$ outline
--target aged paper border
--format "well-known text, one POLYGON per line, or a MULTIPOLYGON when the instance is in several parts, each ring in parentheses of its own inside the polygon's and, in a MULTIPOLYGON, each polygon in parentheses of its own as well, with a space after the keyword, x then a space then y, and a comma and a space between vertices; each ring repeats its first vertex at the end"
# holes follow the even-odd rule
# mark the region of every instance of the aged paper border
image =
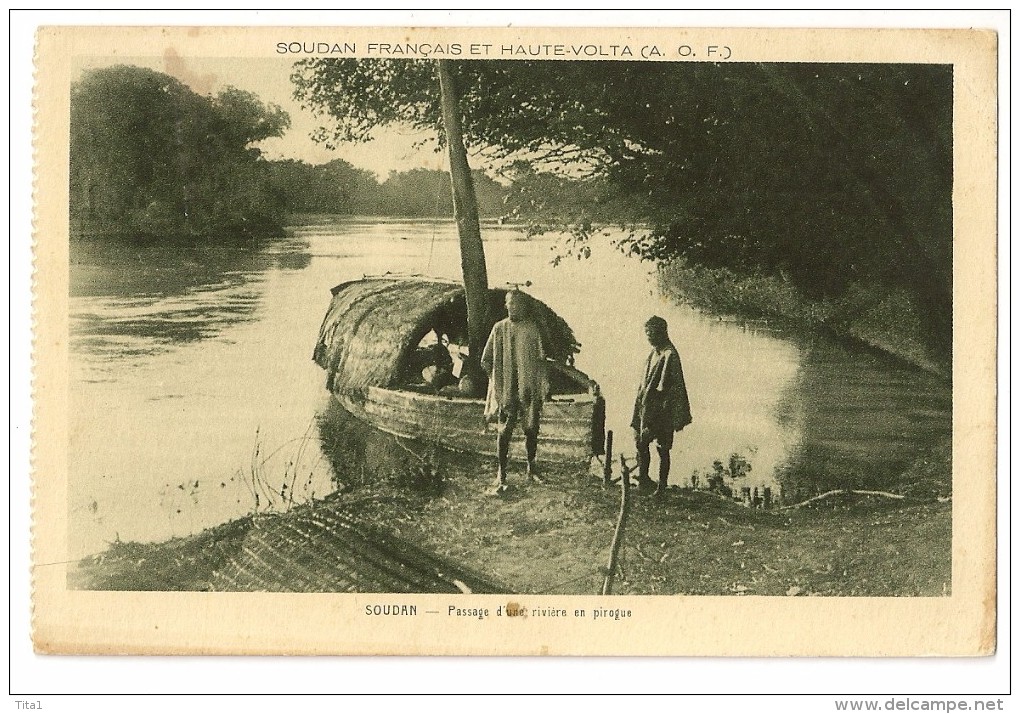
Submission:
MULTIPOLYGON (((995 34, 977 31, 846 30, 475 28, 342 28, 343 38, 359 43, 378 41, 541 42, 722 45, 737 48, 731 61, 951 62, 955 65, 954 432, 953 596, 945 598, 614 597, 610 602, 591 596, 521 596, 523 604, 591 608, 594 604, 631 609, 631 620, 604 622, 495 618, 483 622, 424 619, 380 621, 362 615, 364 603, 418 603, 421 610, 445 607, 450 596, 298 595, 254 593, 120 593, 67 591, 65 575, 67 444, 67 113, 70 58, 76 55, 150 55, 171 47, 182 56, 272 56, 277 41, 320 40, 329 28, 92 28, 82 34, 68 28, 45 28, 39 32, 37 52, 35 360, 34 533, 34 641, 39 652, 84 653, 151 653, 579 655, 968 655, 992 653, 995 645, 995 481, 995 347, 996 272, 995 156, 995 34), (286 621, 266 615, 284 610, 293 614, 286 621)), ((473 595, 458 604, 496 608, 506 597, 473 595)))

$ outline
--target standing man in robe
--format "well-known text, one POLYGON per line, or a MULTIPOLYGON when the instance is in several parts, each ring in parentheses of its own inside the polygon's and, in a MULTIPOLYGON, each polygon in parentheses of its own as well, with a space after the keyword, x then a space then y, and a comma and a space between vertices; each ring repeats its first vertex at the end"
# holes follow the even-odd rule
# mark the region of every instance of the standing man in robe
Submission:
POLYGON ((520 422, 524 434, 527 459, 527 474, 533 483, 543 483, 538 476, 536 460, 540 417, 543 403, 549 392, 544 352, 540 332, 531 315, 528 296, 515 289, 506 293, 506 305, 508 317, 495 324, 486 343, 481 360, 482 367, 490 377, 485 412, 487 418, 495 418, 498 424, 497 443, 497 477, 491 493, 500 494, 506 491, 507 467, 510 442, 514 428, 520 422))
POLYGON ((645 324, 645 334, 652 348, 647 360, 635 403, 631 425, 634 430, 639 463, 638 485, 640 492, 647 493, 654 488, 656 496, 661 498, 666 493, 671 462, 670 454, 675 434, 693 421, 681 363, 677 350, 670 340, 666 320, 654 315, 645 324), (656 443, 659 460, 659 476, 657 484, 650 479, 650 445, 656 443))

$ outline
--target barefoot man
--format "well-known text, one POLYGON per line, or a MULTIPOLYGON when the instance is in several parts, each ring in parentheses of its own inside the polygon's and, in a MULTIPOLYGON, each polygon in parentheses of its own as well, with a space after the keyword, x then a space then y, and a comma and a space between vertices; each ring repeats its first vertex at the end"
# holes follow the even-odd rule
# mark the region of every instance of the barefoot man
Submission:
POLYGON ((648 493, 654 486, 657 498, 666 493, 671 462, 670 455, 675 433, 693 422, 679 354, 669 338, 666 320, 654 315, 645 324, 645 334, 653 349, 646 360, 644 372, 635 403, 631 426, 634 430, 639 462, 638 484, 641 491, 648 493), (650 445, 655 441, 659 458, 659 479, 657 485, 649 478, 650 462, 650 445))
POLYGON ((506 490, 507 466, 510 441, 515 425, 520 422, 525 438, 528 477, 534 482, 542 483, 537 474, 536 463, 539 423, 543 403, 548 393, 545 358, 539 330, 530 313, 527 296, 515 289, 506 293, 507 317, 494 325, 484 349, 481 361, 483 368, 489 375, 489 387, 485 410, 488 417, 495 417, 498 423, 497 448, 498 461, 497 478, 491 492, 498 494, 506 490))

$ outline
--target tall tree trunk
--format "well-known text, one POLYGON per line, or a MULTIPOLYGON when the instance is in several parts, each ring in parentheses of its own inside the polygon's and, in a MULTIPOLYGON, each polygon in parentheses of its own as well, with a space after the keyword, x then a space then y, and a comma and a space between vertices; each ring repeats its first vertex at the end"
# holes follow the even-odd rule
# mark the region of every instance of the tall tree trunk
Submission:
POLYGON ((443 119, 448 148, 454 207, 459 236, 462 271, 466 296, 470 357, 464 366, 462 374, 480 373, 479 360, 490 328, 488 314, 488 280, 476 198, 466 151, 463 141, 458 93, 448 60, 437 60, 440 84, 443 119))

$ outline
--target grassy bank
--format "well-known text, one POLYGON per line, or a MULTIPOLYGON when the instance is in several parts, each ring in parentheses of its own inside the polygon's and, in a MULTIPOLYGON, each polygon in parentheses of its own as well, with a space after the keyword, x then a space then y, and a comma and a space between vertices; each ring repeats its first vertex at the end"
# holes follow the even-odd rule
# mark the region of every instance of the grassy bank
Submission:
POLYGON ((821 331, 871 347, 922 369, 948 377, 951 373, 951 358, 934 350, 924 331, 918 305, 906 292, 854 285, 840 299, 812 300, 806 297, 788 281, 772 276, 741 277, 726 269, 713 269, 691 266, 677 261, 659 267, 659 286, 664 295, 710 313, 753 319, 768 319, 795 329, 821 331))
MULTIPOLYGON (((489 497, 490 463, 453 457, 439 465, 440 495, 409 489, 407 479, 392 475, 285 513, 251 516, 189 537, 158 544, 115 544, 105 554, 82 561, 70 576, 70 586, 84 589, 346 591, 428 592, 450 590, 454 581, 469 583, 474 592, 566 593, 595 594, 601 588, 620 502, 619 487, 603 488, 599 477, 571 468, 550 469, 545 485, 533 485, 514 473, 508 495, 489 497)), ((672 488, 663 502, 635 496, 623 543, 615 594, 890 596, 949 594, 951 575, 951 503, 931 497, 949 480, 948 448, 918 462, 905 476, 912 478, 912 498, 901 500, 873 496, 835 495, 798 508, 762 510, 746 508, 711 492, 672 488)))

